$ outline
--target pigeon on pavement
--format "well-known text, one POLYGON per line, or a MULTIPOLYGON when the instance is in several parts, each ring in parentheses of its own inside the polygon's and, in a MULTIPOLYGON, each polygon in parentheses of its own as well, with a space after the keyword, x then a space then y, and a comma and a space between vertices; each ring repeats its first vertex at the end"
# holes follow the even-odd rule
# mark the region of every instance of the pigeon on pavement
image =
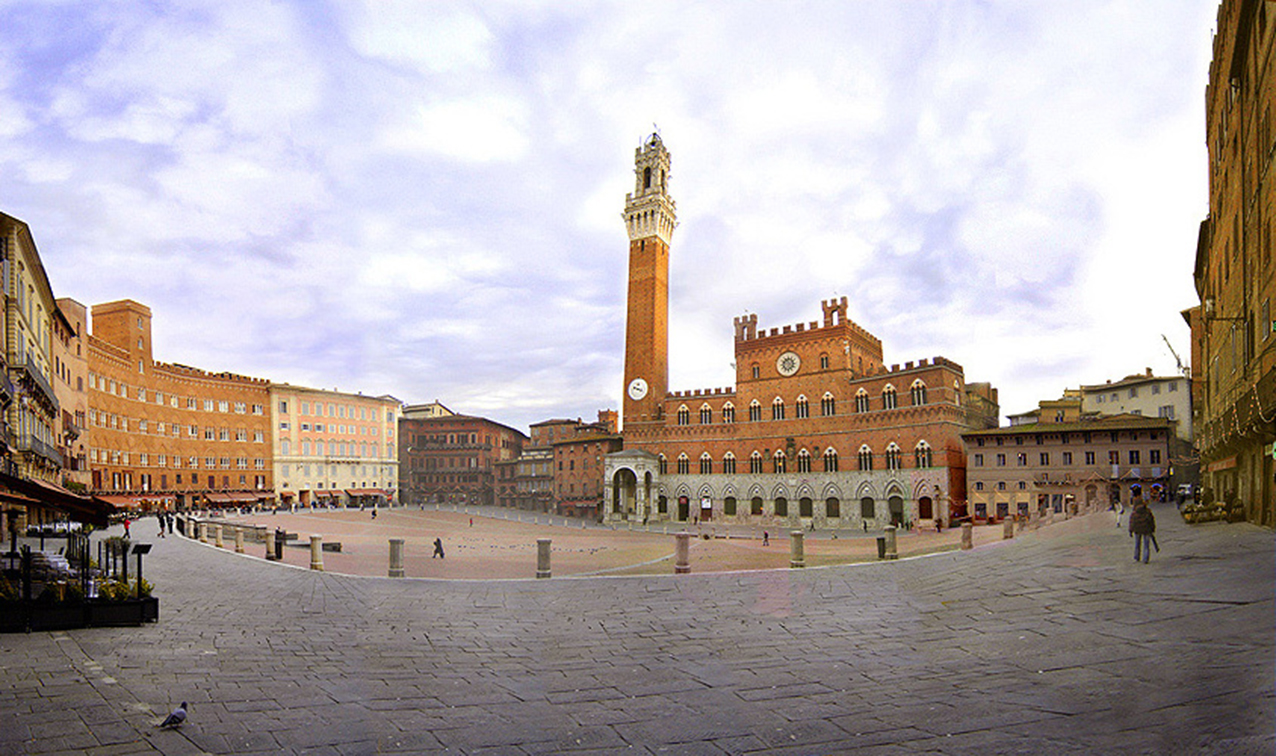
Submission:
POLYGON ((180 706, 172 711, 164 721, 158 726, 162 728, 171 728, 179 726, 184 723, 187 717, 187 709, 188 703, 182 702, 180 706))

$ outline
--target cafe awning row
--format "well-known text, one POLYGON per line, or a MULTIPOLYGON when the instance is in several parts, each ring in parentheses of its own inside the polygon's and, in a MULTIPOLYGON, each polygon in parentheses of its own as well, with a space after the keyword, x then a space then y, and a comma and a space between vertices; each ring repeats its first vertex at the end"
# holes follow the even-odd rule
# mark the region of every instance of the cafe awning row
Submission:
POLYGON ((368 496, 386 496, 386 491, 382 489, 370 488, 365 488, 363 489, 346 489, 345 493, 350 496, 357 496, 361 497, 368 496))
POLYGON ((112 505, 117 508, 130 509, 135 509, 140 508, 141 504, 140 500, 136 497, 119 495, 96 495, 94 498, 112 505))
POLYGON ((69 519, 99 527, 109 526, 109 519, 115 510, 114 505, 99 498, 78 495, 59 485, 35 479, 27 479, 0 472, 0 489, 5 490, 10 494, 30 500, 30 503, 9 498, 10 503, 21 504, 28 506, 43 506, 58 510, 66 514, 69 519))
POLYGON ((254 503, 260 500, 265 499, 273 498, 273 494, 269 493, 256 494, 245 492, 228 492, 224 493, 209 493, 204 495, 209 503, 231 504, 250 503, 254 503))

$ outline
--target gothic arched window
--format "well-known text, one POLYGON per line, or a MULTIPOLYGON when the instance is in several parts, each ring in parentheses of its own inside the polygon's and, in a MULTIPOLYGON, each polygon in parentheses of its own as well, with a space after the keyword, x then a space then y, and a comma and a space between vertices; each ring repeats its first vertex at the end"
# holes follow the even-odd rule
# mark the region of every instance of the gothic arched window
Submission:
POLYGON ((915 448, 915 457, 916 467, 924 469, 932 467, 932 449, 925 440, 919 442, 915 448))
POLYGON ((888 470, 897 470, 901 469, 901 451, 897 444, 893 442, 887 447, 886 454, 886 465, 888 470))
POLYGON ((910 390, 912 403, 915 407, 926 403, 926 386, 924 382, 918 379, 913 382, 910 390))
POLYGON ((895 409, 897 406, 897 397, 895 388, 891 385, 887 384, 882 393, 883 403, 883 409, 895 409))

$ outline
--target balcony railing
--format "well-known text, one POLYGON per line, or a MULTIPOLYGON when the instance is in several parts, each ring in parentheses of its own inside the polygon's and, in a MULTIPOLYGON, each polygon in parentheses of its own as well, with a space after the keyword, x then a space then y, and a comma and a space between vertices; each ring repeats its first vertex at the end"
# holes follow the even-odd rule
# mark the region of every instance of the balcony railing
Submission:
POLYGON ((63 458, 60 452, 53 446, 29 434, 18 437, 17 442, 17 448, 21 451, 29 451, 45 458, 59 467, 63 467, 63 458))
POLYGON ((11 356, 10 363, 13 367, 19 380, 25 378, 33 384, 51 407, 53 413, 58 413, 59 405, 52 387, 42 372, 27 354, 24 358, 21 354, 15 359, 11 356))

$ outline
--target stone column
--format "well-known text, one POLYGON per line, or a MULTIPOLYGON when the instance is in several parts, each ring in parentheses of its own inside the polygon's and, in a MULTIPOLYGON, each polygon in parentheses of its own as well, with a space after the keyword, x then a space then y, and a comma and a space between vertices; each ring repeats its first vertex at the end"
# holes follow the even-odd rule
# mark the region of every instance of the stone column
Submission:
POLYGON ((537 565, 536 578, 550 578, 552 574, 551 571, 551 539, 547 538, 537 539, 537 565))
POLYGON ((322 551, 322 537, 319 535, 310 535, 310 570, 324 571, 322 551))
POLYGON ((235 546, 234 548, 235 552, 241 554, 245 552, 243 528, 240 526, 235 526, 235 546))
MULTIPOLYGON (((640 519, 646 516, 649 511, 650 503, 648 500, 648 491, 641 478, 638 478, 635 483, 635 497, 633 517, 640 519)), ((622 515, 629 519, 629 514, 622 511, 622 515)), ((637 471, 635 471, 636 476, 637 478, 637 471)))
POLYGON ((689 554, 690 532, 683 532, 675 533, 675 574, 688 574, 690 571, 689 554))
POLYGON ((1003 540, 1014 538, 1014 521, 1010 519, 1003 520, 1003 540))
POLYGON ((403 564, 403 548, 404 540, 400 538, 391 538, 389 541, 389 565, 388 576, 392 578, 402 578, 405 574, 403 564))
POLYGON ((968 550, 973 547, 972 536, 973 538, 973 525, 969 522, 963 522, 961 525, 962 534, 961 535, 961 549, 968 550))
POLYGON ((886 551, 886 559, 891 560, 898 559, 896 534, 897 528, 893 525, 887 525, 884 529, 884 533, 886 541, 885 547, 886 551))
POLYGON ((790 568, 803 568, 806 566, 804 556, 804 533, 800 530, 792 530, 790 533, 790 568))
POLYGON ((214 535, 215 545, 219 548, 224 548, 223 531, 223 525, 219 523, 214 525, 214 535))
POLYGON ((275 532, 268 528, 265 533, 266 559, 272 561, 276 560, 275 548, 276 542, 275 532))
POLYGON ((199 539, 201 543, 209 543, 208 532, 208 524, 204 522, 198 522, 197 527, 199 531, 199 539))

